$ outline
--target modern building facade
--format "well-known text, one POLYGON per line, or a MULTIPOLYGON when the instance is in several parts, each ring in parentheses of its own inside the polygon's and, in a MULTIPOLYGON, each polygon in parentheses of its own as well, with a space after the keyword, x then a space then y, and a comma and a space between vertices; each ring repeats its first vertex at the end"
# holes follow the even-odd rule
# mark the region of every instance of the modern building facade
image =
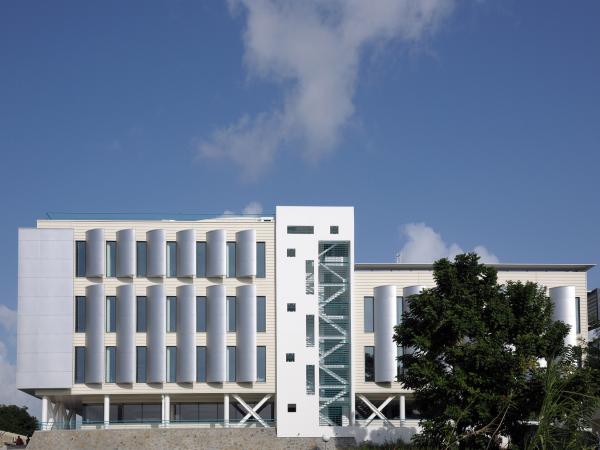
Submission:
MULTIPOLYGON (((396 379, 401 368, 396 359, 403 350, 393 343, 393 326, 399 322, 411 296, 433 285, 432 264, 374 264, 354 263, 354 210, 350 207, 277 207, 275 217, 225 217, 196 220, 126 220, 50 219, 37 221, 37 227, 19 229, 19 284, 17 388, 43 399, 42 424, 44 428, 80 426, 93 427, 276 426, 278 436, 352 436, 361 439, 412 434, 419 418, 410 393, 396 379)), ((498 264, 499 280, 534 281, 546 286, 555 306, 555 317, 571 325, 568 344, 587 337, 587 288, 585 264, 544 265, 498 264)))

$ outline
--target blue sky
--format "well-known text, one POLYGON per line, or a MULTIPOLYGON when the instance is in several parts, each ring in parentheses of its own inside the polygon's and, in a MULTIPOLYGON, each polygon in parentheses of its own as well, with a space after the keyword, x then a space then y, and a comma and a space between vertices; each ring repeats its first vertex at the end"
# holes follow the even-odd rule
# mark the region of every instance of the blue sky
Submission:
MULTIPOLYGON (((600 3, 591 0, 530 2, 432 0, 407 9, 411 1, 386 2, 345 2, 280 4, 267 1, 230 3, 178 1, 148 2, 2 2, 0 9, 0 194, 1 301, 0 382, 9 382, 14 362, 14 328, 17 291, 17 228, 31 226, 48 211, 92 212, 97 211, 221 213, 225 210, 242 211, 250 202, 259 203, 264 213, 272 213, 276 204, 327 204, 356 206, 356 261, 392 261, 400 251, 404 260, 426 259, 476 248, 503 262, 550 262, 595 263, 600 260, 598 168, 600 164, 600 27, 600 3)), ((595 268, 589 275, 589 287, 600 285, 600 275, 595 268)))

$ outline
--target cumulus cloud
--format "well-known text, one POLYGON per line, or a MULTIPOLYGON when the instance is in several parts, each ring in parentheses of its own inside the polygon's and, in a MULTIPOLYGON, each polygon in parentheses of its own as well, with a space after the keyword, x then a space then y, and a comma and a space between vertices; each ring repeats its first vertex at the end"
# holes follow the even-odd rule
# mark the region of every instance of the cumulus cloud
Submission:
POLYGON ((350 0, 286 2, 277 0, 240 0, 230 2, 233 11, 244 10, 246 23, 243 37, 246 67, 251 75, 280 83, 283 92, 281 103, 272 109, 252 116, 244 115, 234 123, 215 130, 210 138, 199 143, 198 150, 201 156, 212 158, 227 158, 241 166, 249 176, 256 176, 272 162, 278 150, 291 141, 299 143, 304 157, 313 162, 333 150, 339 139, 340 131, 355 112, 353 101, 361 58, 367 46, 381 45, 395 39, 409 45, 414 44, 430 36, 453 9, 454 0, 380 0, 376 1, 350 0))
MULTIPOLYGON (((401 233, 406 242, 400 251, 397 256, 397 262, 402 263, 429 263, 442 258, 447 258, 452 259, 457 255, 465 252, 458 244, 454 243, 449 244, 445 242, 441 235, 432 228, 423 223, 410 223, 401 227, 401 233)), ((498 258, 485 247, 480 245, 474 247, 472 251, 477 253, 481 257, 480 261, 484 263, 498 263, 498 258)))
MULTIPOLYGON (((262 203, 255 201, 250 201, 242 210, 242 215, 258 215, 262 214, 263 210, 262 203)), ((229 210, 225 210, 223 214, 226 216, 236 215, 238 212, 231 210, 227 209, 229 210)))

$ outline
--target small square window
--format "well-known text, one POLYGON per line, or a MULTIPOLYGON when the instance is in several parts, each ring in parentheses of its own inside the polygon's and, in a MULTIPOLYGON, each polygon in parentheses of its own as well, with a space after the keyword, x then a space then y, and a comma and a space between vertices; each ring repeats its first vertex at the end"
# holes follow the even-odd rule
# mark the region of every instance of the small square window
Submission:
POLYGON ((295 248, 288 248, 287 251, 287 256, 290 257, 295 257, 296 255, 295 248))
POLYGON ((294 362, 295 360, 295 354, 293 353, 286 353, 286 362, 294 362))
POLYGON ((339 226, 330 226, 330 234, 339 234, 339 226))
POLYGON ((296 404, 288 404, 287 406, 288 412, 293 413, 297 412, 296 411, 296 404))
POLYGON ((294 303, 287 303, 287 311, 290 312, 295 312, 296 310, 296 304, 294 303))

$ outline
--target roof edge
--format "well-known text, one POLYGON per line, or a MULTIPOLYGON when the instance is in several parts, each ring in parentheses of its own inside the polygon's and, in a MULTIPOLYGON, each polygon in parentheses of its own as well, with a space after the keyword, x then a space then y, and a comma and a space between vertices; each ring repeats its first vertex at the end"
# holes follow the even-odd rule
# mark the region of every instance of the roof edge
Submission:
MULTIPOLYGON (((486 264, 499 270, 512 271, 522 270, 527 271, 571 271, 586 272, 596 266, 595 264, 551 264, 529 263, 493 263, 491 264, 486 264)), ((433 263, 355 263, 355 271, 380 271, 409 270, 433 270, 433 263)))

